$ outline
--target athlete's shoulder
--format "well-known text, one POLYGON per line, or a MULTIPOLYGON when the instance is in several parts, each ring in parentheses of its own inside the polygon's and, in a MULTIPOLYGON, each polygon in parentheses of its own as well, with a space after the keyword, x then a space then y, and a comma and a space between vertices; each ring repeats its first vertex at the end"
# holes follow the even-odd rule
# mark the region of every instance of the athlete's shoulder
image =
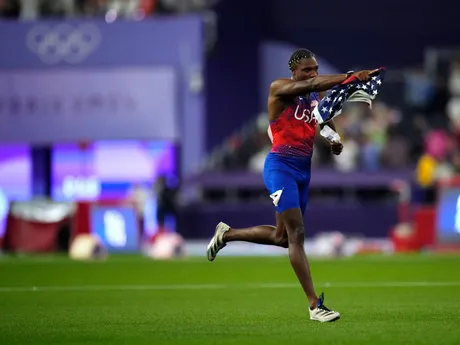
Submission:
POLYGON ((289 78, 280 78, 271 82, 270 87, 270 91, 272 92, 276 91, 287 84, 294 82, 289 78))

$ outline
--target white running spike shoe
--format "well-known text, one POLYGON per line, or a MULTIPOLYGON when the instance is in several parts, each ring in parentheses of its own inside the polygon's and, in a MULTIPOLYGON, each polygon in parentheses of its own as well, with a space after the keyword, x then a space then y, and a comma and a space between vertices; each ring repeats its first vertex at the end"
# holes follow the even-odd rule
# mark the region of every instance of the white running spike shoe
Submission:
POLYGON ((310 313, 310 320, 312 320, 322 322, 332 322, 337 320, 340 319, 340 313, 339 313, 335 311, 331 310, 324 305, 324 293, 320 293, 322 294, 319 297, 318 306, 314 309, 309 309, 310 313))
POLYGON ((214 236, 213 237, 209 243, 207 247, 207 257, 209 261, 213 261, 220 250, 226 246, 226 245, 223 240, 224 233, 228 231, 230 228, 230 226, 222 222, 220 222, 216 227, 214 236))

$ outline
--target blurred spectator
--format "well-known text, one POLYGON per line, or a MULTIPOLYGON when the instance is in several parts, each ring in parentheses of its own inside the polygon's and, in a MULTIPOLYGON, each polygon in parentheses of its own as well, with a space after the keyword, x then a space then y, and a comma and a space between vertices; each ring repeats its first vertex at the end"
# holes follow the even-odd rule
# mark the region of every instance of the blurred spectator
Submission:
POLYGON ((107 12, 107 7, 109 0, 76 0, 76 6, 78 10, 79 13, 84 16, 105 16, 107 12))
POLYGON ((137 184, 134 184, 128 201, 132 203, 133 204, 137 214, 139 218, 143 218, 144 215, 147 202, 152 196, 151 195, 151 191, 139 183, 135 183, 137 184))
POLYGON ((125 17, 131 17, 135 14, 139 7, 139 0, 110 0, 107 4, 107 10, 112 10, 125 17))
POLYGON ((212 5, 218 1, 208 0, 161 0, 160 2, 161 6, 164 10, 179 13, 199 11, 209 8, 212 5))
POLYGON ((358 165, 359 153, 359 146, 355 139, 351 138, 344 137, 342 141, 344 146, 342 153, 338 156, 334 156, 333 160, 335 164, 334 165, 337 170, 344 172, 348 172, 356 170, 358 165))
POLYGON ((447 105, 446 110, 448 117, 450 121, 450 128, 454 136, 456 149, 459 150, 460 148, 460 62, 454 61, 452 64, 451 72, 448 83, 451 97, 447 105))
POLYGON ((145 15, 150 15, 154 13, 157 7, 158 1, 159 0, 139 0, 140 4, 139 5, 139 9, 142 10, 145 15))
POLYGON ((429 125, 426 118, 423 114, 416 114, 412 119, 407 126, 408 128, 407 133, 410 139, 411 148, 410 149, 410 153, 412 157, 418 157, 424 153, 425 148, 424 143, 424 139, 429 130, 429 125))
POLYGON ((73 16, 75 13, 75 0, 20 0, 20 18, 24 20, 32 20, 36 19, 40 17, 52 17, 73 16))
POLYGON ((165 222, 167 217, 172 217, 177 223, 178 217, 178 208, 177 195, 178 189, 169 185, 166 176, 159 176, 155 182, 153 188, 155 194, 157 198, 157 221, 159 228, 159 233, 166 231, 165 222))
POLYGON ((392 169, 401 169, 406 167, 410 165, 410 144, 408 140, 402 135, 397 132, 397 127, 393 126, 388 129, 387 136, 387 141, 381 152, 381 162, 383 166, 392 169))
POLYGON ((437 182, 442 179, 452 177, 454 173, 454 168, 452 164, 449 160, 451 151, 448 134, 444 131, 440 130, 434 130, 429 132, 425 140, 425 152, 418 161, 416 171, 416 179, 418 184, 421 188, 421 201, 425 203, 433 203, 435 200, 435 187, 437 182))
POLYGON ((2 17, 11 19, 20 17, 19 16, 21 11, 21 6, 19 0, 0 0, 0 14, 2 17))
POLYGON ((146 223, 144 218, 146 213, 146 208, 149 204, 148 202, 152 197, 152 193, 150 189, 146 187, 139 183, 134 184, 127 201, 133 205, 136 212, 139 225, 139 235, 142 239, 144 235, 144 230, 146 223))
POLYGON ((372 136, 362 135, 359 142, 361 147, 357 149, 360 150, 360 159, 362 170, 370 172, 374 172, 380 169, 380 160, 381 146, 373 140, 372 136))
POLYGON ((415 69, 407 73, 405 77, 405 98, 406 104, 410 106, 414 111, 424 111, 433 97, 435 92, 434 85, 431 79, 427 77, 423 69, 415 69))
POLYGON ((450 75, 448 83, 449 90, 452 96, 455 96, 460 97, 460 61, 453 61, 451 67, 450 75))
POLYGON ((127 19, 131 19, 140 20, 147 16, 152 14, 156 8, 157 0, 109 0, 105 6, 106 14, 106 19, 108 15, 109 16, 115 19, 119 17, 127 19))

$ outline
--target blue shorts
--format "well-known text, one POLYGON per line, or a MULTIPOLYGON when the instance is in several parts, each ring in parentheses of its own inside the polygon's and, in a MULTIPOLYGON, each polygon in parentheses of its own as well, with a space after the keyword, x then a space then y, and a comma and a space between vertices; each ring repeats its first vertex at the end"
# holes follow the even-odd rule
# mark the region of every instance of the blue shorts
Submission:
POLYGON ((285 211, 292 208, 300 208, 303 215, 308 202, 308 191, 311 175, 311 157, 289 157, 283 156, 272 152, 267 155, 265 162, 263 175, 265 185, 268 190, 278 213, 285 211))

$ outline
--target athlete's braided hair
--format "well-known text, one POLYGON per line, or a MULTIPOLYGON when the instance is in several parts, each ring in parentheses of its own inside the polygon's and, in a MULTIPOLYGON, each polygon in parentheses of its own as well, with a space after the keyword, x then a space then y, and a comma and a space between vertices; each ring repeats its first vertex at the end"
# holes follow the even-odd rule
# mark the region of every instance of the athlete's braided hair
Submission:
POLYGON ((291 56, 288 63, 289 69, 292 71, 300 60, 304 58, 314 58, 315 56, 310 50, 306 49, 300 49, 296 51, 295 51, 291 56))

